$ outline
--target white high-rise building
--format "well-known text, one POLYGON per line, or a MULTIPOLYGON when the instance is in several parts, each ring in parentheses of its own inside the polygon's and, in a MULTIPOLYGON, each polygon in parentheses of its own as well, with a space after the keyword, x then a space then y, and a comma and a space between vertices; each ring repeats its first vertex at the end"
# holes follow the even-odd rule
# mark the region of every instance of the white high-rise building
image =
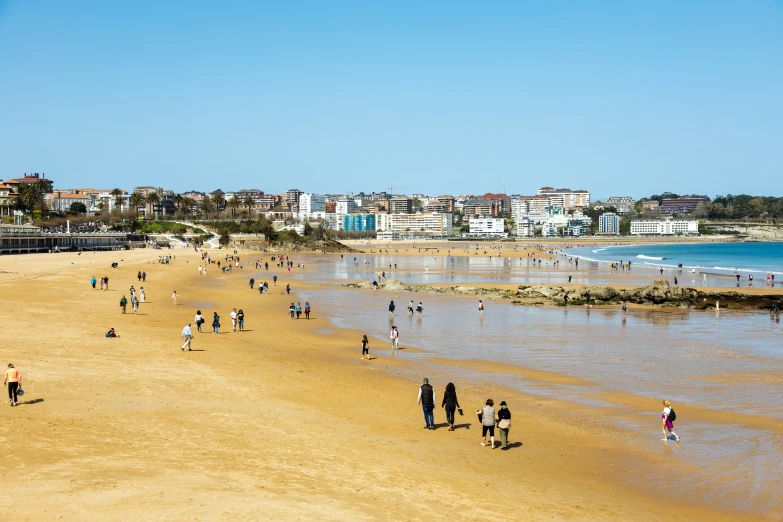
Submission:
POLYGON ((482 217, 477 217, 471 216, 469 220, 469 232, 471 235, 475 235, 497 237, 508 237, 504 229, 504 218, 482 217))
POLYGON ((309 215, 316 212, 325 212, 326 208, 326 199, 324 195, 310 194, 301 194, 299 197, 299 213, 302 214, 309 215))
POLYGON ((340 215, 345 215, 350 213, 358 208, 356 201, 352 199, 341 199, 336 202, 335 214, 340 215))

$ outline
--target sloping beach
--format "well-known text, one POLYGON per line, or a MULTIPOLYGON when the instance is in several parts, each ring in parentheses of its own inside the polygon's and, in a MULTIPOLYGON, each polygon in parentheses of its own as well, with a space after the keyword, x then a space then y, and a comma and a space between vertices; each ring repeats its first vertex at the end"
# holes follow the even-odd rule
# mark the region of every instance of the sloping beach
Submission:
MULTIPOLYGON (((312 300, 313 319, 289 320, 288 303, 322 292, 341 292, 355 300, 368 291, 341 289, 278 268, 262 274, 270 284, 269 295, 248 289, 249 263, 261 254, 242 255, 245 269, 222 275, 213 264, 205 277, 198 274, 199 254, 187 249, 99 253, 0 257, 0 312, 5 319, 1 363, 13 362, 22 374, 26 393, 19 407, 2 406, 0 439, 7 453, 0 467, 6 494, 0 498, 0 518, 11 520, 208 519, 422 520, 436 518, 522 520, 644 520, 673 517, 690 520, 779 520, 783 512, 779 499, 780 479, 770 481, 752 494, 763 502, 715 503, 715 482, 693 483, 686 492, 665 489, 666 476, 699 476, 699 463, 676 458, 678 445, 660 442, 660 451, 650 451, 624 423, 648 418, 651 432, 659 431, 660 398, 620 391, 600 397, 624 408, 609 419, 597 408, 557 395, 529 394, 492 376, 515 372, 546 387, 564 384, 589 389, 593 382, 562 373, 482 360, 422 359, 410 356, 427 350, 426 345, 392 354, 383 336, 371 335, 371 361, 359 361, 361 330, 335 326, 333 302, 312 300), (457 418, 458 430, 448 432, 442 408, 435 408, 436 431, 425 431, 416 396, 421 377, 431 377, 439 400, 451 369, 461 366, 487 376, 474 378, 460 372, 453 377, 465 416, 457 418), (489 397, 508 401, 513 415, 509 452, 482 448, 475 410, 489 397), (196 333, 192 352, 181 352, 180 331, 200 308, 209 322, 214 310, 223 318, 221 334, 196 333), (146 300, 137 315, 121 313, 118 303, 141 270, 147 271, 146 300), (246 311, 246 332, 231 332, 229 316, 232 307, 246 311), (89 279, 109 276, 110 291, 92 290, 89 279), (177 257, 169 266, 150 263, 166 253, 177 257), (118 340, 102 336, 110 326, 118 330, 118 340), (640 474, 658 479, 655 489, 640 474), (292 283, 292 296, 285 295, 284 285, 292 283), (178 305, 170 299, 176 289, 178 305)), ((780 437, 783 425, 779 419, 752 413, 732 414, 682 403, 676 408, 680 418, 728 428, 738 422, 780 437)), ((335 256, 297 256, 309 266, 339 262, 335 256)), ((740 382, 742 376, 722 375, 715 377, 740 382)), ((213 260, 227 251, 212 251, 213 260)))

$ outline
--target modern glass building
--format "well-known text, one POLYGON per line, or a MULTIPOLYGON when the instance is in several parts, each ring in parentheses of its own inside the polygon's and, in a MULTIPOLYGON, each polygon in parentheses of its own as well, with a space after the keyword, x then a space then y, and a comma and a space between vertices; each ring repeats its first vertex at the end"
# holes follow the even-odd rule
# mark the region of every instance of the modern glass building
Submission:
POLYGON ((346 231, 358 232, 375 231, 376 229, 376 216, 373 214, 346 214, 343 219, 344 229, 346 231))

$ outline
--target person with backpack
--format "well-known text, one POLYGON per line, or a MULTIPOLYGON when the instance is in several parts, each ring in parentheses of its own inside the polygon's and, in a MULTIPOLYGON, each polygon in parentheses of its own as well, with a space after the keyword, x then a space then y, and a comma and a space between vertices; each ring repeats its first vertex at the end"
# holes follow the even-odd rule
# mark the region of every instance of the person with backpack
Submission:
POLYGON ((663 441, 668 441, 668 436, 667 431, 674 436, 677 442, 681 441, 679 437, 673 430, 673 423, 676 419, 676 415, 672 407, 671 403, 667 400, 663 400, 663 405, 664 407, 662 415, 662 429, 664 436, 663 441))

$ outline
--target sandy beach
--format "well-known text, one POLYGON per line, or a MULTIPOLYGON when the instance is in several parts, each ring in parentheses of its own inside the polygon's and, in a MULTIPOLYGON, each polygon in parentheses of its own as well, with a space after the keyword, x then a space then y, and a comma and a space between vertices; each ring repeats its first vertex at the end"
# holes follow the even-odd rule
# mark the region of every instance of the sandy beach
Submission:
MULTIPOLYGON (((780 520, 783 509, 717 506, 709 500, 710 486, 695 484, 687 494, 640 486, 628 478, 649 469, 657 476, 689 472, 672 459, 673 442, 657 453, 642 450, 634 433, 605 422, 600 410, 556 396, 533 396, 487 379, 454 380, 465 416, 457 418, 458 430, 448 432, 442 408, 435 408, 436 431, 426 431, 416 397, 422 376, 432 378, 439 402, 450 367, 464 365, 490 376, 496 369, 491 362, 434 360, 422 365, 416 359, 392 356, 387 342, 371 339, 371 361, 360 360, 361 331, 333 327, 329 302, 313 302, 312 320, 289 320, 288 305, 302 293, 331 286, 294 280, 292 295, 284 295, 291 273, 269 267, 269 295, 248 289, 249 262, 262 254, 241 252, 245 269, 222 275, 213 264, 205 277, 198 274, 199 253, 186 249, 4 257, 0 259, 0 311, 5 319, 2 365, 13 362, 22 375, 26 392, 18 408, 2 404, 0 439, 7 454, 0 465, 5 494, 0 499, 0 518, 7 520, 105 520, 109 519, 196 520, 423 520, 427 519, 566 520, 780 520), (474 412, 489 397, 508 401, 513 416, 509 451, 480 447, 480 425, 474 412), (205 333, 195 333, 192 352, 181 352, 180 332, 200 308, 206 317, 205 333), (144 287, 148 298, 137 314, 122 314, 118 302, 131 285, 144 287), (232 308, 245 310, 246 332, 232 332, 229 316, 232 308), (92 290, 89 279, 109 276, 110 291, 92 290), (221 334, 206 333, 214 310, 221 316, 221 334), (151 263, 167 253, 177 257, 169 266, 151 263), (113 326, 121 338, 108 340, 103 333, 113 326), (136 281, 139 269, 147 272, 146 283, 136 281)), ((624 407, 615 420, 650 418, 652 432, 659 423, 660 398, 620 392, 602 398, 624 407)), ((504 369, 541 383, 591 387, 591 381, 521 366, 504 369)), ((737 423, 739 417, 682 403, 677 409, 679 416, 717 424, 737 423)), ((742 414, 738 421, 780 435, 783 422, 753 414, 742 414)), ((780 479, 764 486, 765 499, 781 489, 780 479)), ((308 264, 336 259, 340 256, 302 256, 308 264)), ((226 250, 210 252, 215 261, 226 250)))

